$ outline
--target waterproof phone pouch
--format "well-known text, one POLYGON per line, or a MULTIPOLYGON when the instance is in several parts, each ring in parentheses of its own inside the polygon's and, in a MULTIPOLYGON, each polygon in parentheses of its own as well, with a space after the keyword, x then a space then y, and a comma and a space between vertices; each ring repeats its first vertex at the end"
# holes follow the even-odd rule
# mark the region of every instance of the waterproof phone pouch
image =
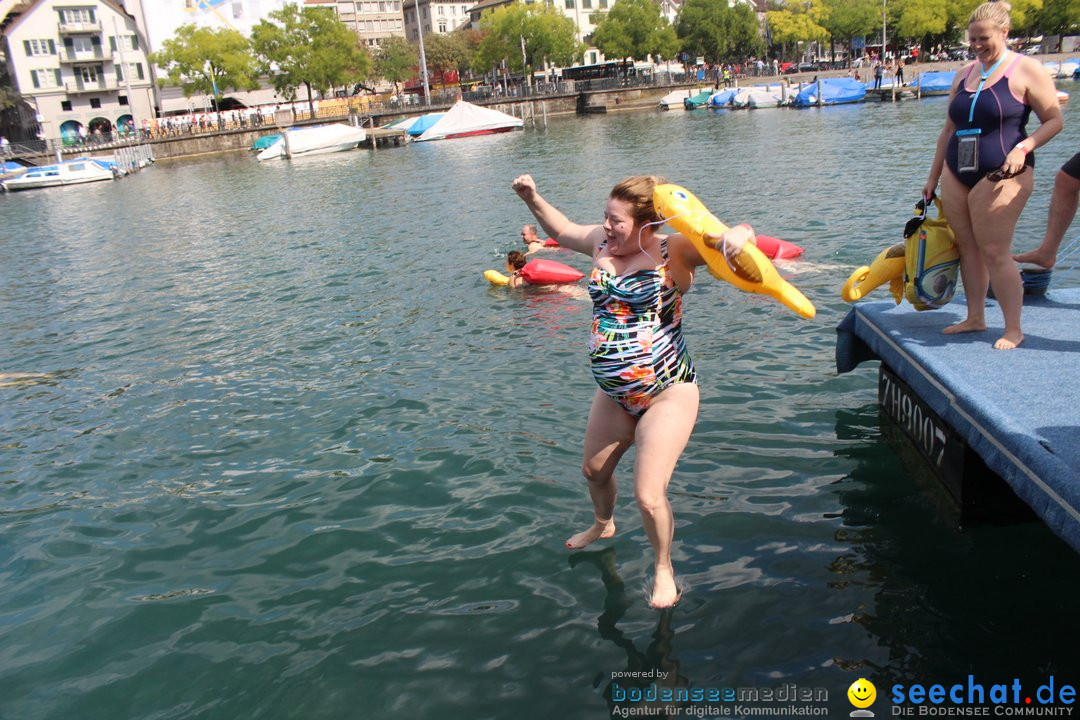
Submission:
POLYGON ((960 172, 974 172, 978 171, 979 137, 980 130, 975 129, 971 130, 957 131, 957 170, 960 172))

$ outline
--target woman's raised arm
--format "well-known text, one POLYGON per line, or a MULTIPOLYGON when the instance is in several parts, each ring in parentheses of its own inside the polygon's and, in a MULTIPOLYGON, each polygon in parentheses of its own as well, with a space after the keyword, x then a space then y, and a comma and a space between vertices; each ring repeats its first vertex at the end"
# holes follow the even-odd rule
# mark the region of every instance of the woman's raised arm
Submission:
POLYGON ((544 199, 537 190, 535 182, 531 176, 526 174, 515 178, 511 187, 525 203, 547 235, 557 240, 559 245, 586 255, 593 256, 599 240, 597 233, 603 231, 600 225, 582 225, 572 222, 560 211, 544 199))

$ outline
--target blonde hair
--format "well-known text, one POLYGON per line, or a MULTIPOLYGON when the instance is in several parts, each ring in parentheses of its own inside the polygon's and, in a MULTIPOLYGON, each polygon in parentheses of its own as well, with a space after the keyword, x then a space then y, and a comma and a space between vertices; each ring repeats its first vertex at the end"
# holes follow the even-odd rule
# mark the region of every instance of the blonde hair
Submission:
POLYGON ((979 5, 972 13, 969 19, 969 25, 976 22, 984 21, 988 21, 993 23, 1001 29, 1009 29, 1011 26, 1011 4, 1004 0, 990 0, 979 5))
POLYGON ((627 203, 630 207, 630 214, 636 224, 641 225, 661 221, 653 205, 653 192, 655 187, 666 182, 664 178, 651 175, 629 177, 615 185, 608 197, 627 203))

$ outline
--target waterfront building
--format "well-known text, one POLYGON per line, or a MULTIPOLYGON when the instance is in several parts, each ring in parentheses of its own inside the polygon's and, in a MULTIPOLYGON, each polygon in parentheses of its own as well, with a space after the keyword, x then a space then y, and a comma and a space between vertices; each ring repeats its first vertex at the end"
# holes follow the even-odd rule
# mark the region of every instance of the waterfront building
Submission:
POLYGON ((467 27, 472 23, 469 11, 474 3, 470 1, 454 0, 404 0, 403 8, 406 37, 411 41, 419 41, 421 31, 424 35, 433 34, 447 34, 467 27))
POLYGON ((5 12, 0 24, 8 71, 15 89, 33 113, 33 126, 20 128, 23 138, 60 138, 67 144, 75 144, 84 139, 117 131, 124 132, 138 128, 140 122, 153 116, 154 108, 153 72, 148 62, 145 38, 140 32, 135 18, 114 0, 31 0, 15 4, 9 2, 0 7, 5 12))
POLYGON ((333 9, 341 21, 356 33, 362 43, 370 47, 377 47, 383 39, 395 36, 406 37, 402 0, 304 0, 307 6, 327 7, 333 9))

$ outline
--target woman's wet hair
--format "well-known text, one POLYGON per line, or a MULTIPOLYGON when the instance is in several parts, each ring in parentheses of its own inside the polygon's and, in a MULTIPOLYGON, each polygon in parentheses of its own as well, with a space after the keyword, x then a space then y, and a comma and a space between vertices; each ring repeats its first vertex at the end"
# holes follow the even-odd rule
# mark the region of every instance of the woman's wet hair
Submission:
POLYGON ((516 270, 520 270, 526 263, 526 256, 522 252, 515 250, 510 250, 507 255, 507 263, 516 270))
POLYGON ((1011 4, 1005 0, 990 0, 979 5, 972 13, 969 19, 969 25, 976 22, 986 21, 994 23, 1001 29, 1009 29, 1011 26, 1011 4))
POLYGON ((661 221, 653 205, 653 192, 655 187, 666 182, 664 178, 651 175, 643 175, 626 178, 613 187, 609 197, 627 203, 630 207, 630 214, 636 224, 642 225, 661 221))

